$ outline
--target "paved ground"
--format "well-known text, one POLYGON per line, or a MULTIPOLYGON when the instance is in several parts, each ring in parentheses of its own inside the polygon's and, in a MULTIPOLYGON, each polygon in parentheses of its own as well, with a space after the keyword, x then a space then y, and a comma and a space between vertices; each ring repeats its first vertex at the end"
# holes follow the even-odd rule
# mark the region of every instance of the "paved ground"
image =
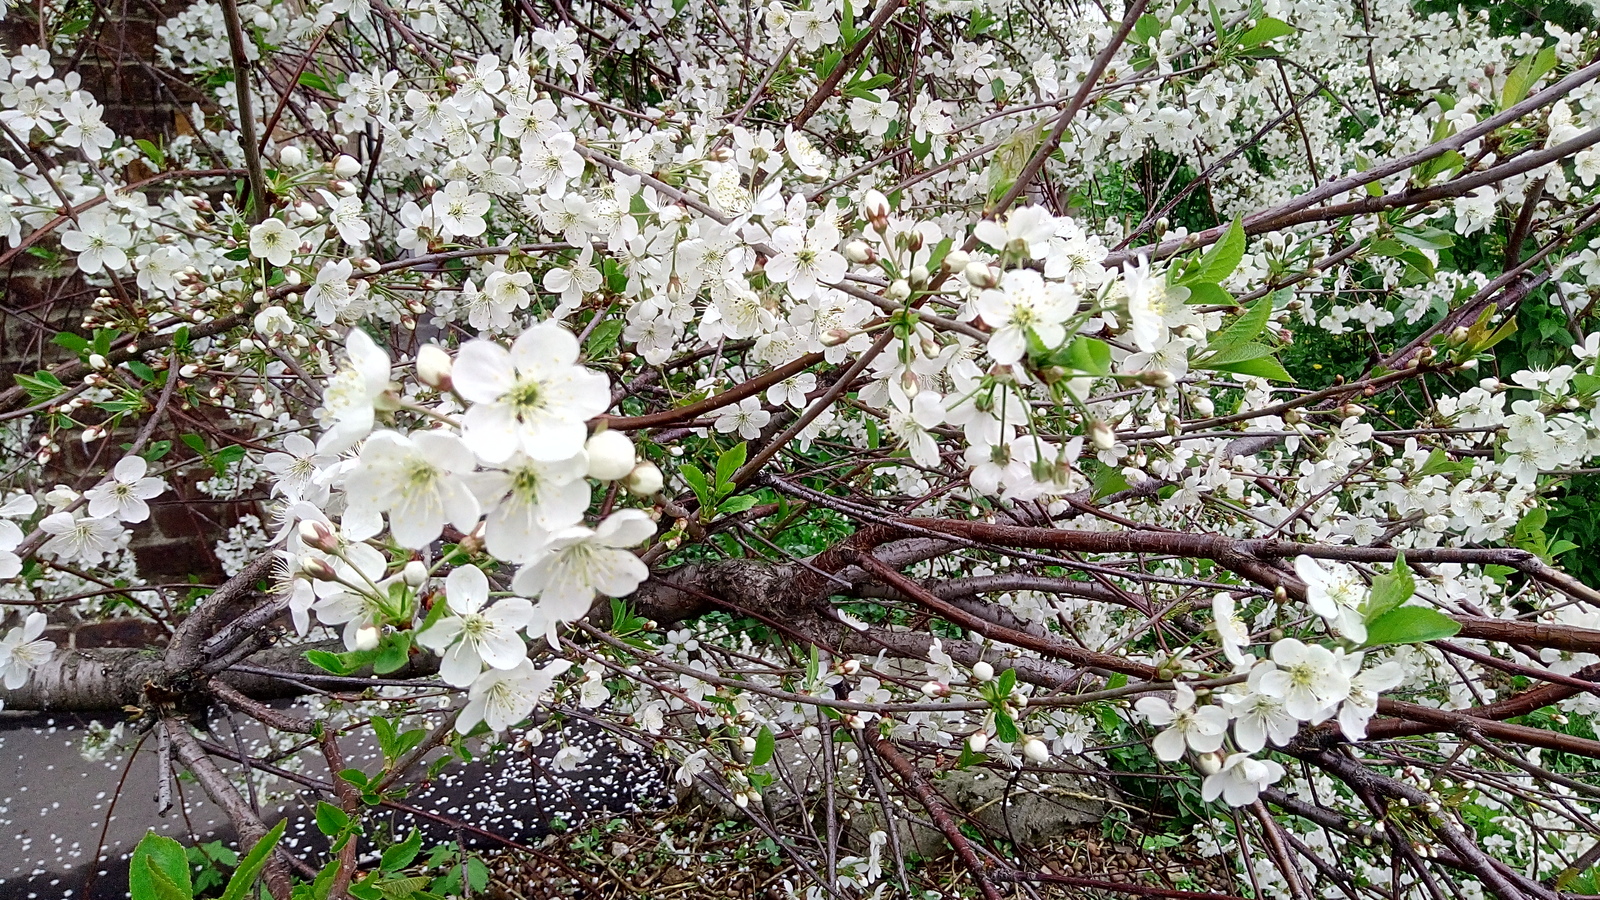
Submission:
MULTIPOLYGON (((232 839, 226 821, 187 777, 176 779, 174 793, 183 799, 164 817, 158 814, 156 755, 152 738, 135 754, 114 750, 98 761, 85 758, 80 748, 96 726, 85 718, 0 713, 0 900, 126 896, 125 858, 148 828, 189 843, 232 839), (87 896, 83 891, 91 870, 96 882, 87 896)), ((554 819, 573 826, 593 817, 673 802, 667 774, 647 756, 626 754, 593 731, 574 725, 563 731, 563 738, 587 758, 561 772, 552 759, 559 746, 552 739, 537 748, 514 749, 446 770, 434 783, 420 787, 405 801, 436 816, 393 819, 398 830, 420 825, 429 841, 462 841, 470 847, 490 848, 498 842, 457 822, 527 844, 549 832, 554 819)), ((303 799, 289 793, 280 801, 262 803, 266 819, 287 815, 292 820, 285 844, 303 849, 318 842, 303 799)), ((367 747, 346 746, 347 764, 375 772, 381 766, 367 747)), ((225 722, 216 724, 216 733, 226 742, 233 740, 225 722)), ((309 773, 322 774, 320 758, 306 768, 309 773)))

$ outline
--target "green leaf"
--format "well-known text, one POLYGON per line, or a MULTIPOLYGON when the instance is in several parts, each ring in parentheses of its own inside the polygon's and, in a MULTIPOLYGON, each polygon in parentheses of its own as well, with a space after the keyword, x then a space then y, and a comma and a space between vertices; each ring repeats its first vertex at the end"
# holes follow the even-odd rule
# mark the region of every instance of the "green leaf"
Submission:
POLYGON ((154 164, 158 171, 165 168, 165 153, 157 144, 148 140, 136 139, 135 143, 154 164))
POLYGON ((408 663, 411 640, 409 632, 395 632, 385 636, 377 651, 372 663, 374 673, 380 675, 393 673, 404 667, 408 663))
POLYGON ((1110 346, 1102 340, 1078 335, 1066 349, 1062 362, 1068 368, 1098 376, 1105 376, 1110 373, 1111 361, 1110 346))
POLYGON ((1397 557, 1395 564, 1389 573, 1376 576, 1373 580, 1370 595, 1364 606, 1363 618, 1369 625, 1402 605, 1415 594, 1415 580, 1402 552, 1397 557))
POLYGON ((310 72, 302 72, 298 79, 298 83, 303 86, 331 95, 336 94, 336 92, 321 75, 310 72))
POLYGON ((714 506, 710 487, 703 472, 691 464, 684 464, 679 470, 681 475, 694 492, 703 510, 710 510, 714 506))
POLYGON ((1092 477, 1093 500, 1097 501, 1107 496, 1130 488, 1130 484, 1119 468, 1114 466, 1100 465, 1092 477))
POLYGON ((716 468, 717 491, 719 496, 724 495, 732 490, 732 482, 734 474, 746 463, 747 453, 747 445, 742 442, 722 452, 719 456, 716 468))
POLYGON ((1458 476, 1469 474, 1472 468, 1472 464, 1469 460, 1453 461, 1443 449, 1436 448, 1431 451, 1429 456, 1422 467, 1418 470, 1418 474, 1424 477, 1436 475, 1454 475, 1458 476))
POLYGON ((228 883, 221 900, 243 900, 263 870, 271 853, 283 835, 287 823, 287 819, 282 819, 258 841, 234 872, 228 883))
POLYGON ((1017 677, 1016 673, 1014 669, 1007 669, 1000 673, 997 679, 997 692, 1001 698, 1007 697, 1012 693, 1015 688, 1017 677))
POLYGON ((391 846, 383 851, 380 863, 380 870, 387 872, 391 872, 403 869, 410 865, 419 853, 421 846, 421 835, 420 830, 414 829, 404 842, 391 846))
POLYGON ((746 511, 755 506, 758 502, 756 497, 749 495, 745 495, 730 498, 722 502, 718 510, 720 514, 734 514, 746 511))
POLYGON ((609 319, 599 324, 590 335, 586 345, 585 353, 588 359, 600 359, 609 355, 616 345, 623 330, 623 322, 617 319, 609 319))
POLYGON ((1295 33, 1296 29, 1281 20, 1270 17, 1264 17, 1253 27, 1240 37, 1240 45, 1247 48, 1257 47, 1280 37, 1295 33))
POLYGON ((325 801, 319 801, 315 813, 316 824, 320 832, 329 837, 335 837, 343 833, 350 824, 350 816, 340 808, 325 801))
POLYGON ((1231 306, 1237 305, 1232 295, 1218 285, 1204 282, 1186 284, 1190 292, 1186 302, 1190 305, 1231 306))
POLYGON ((1258 343, 1248 342, 1243 344, 1227 345, 1191 363, 1195 368, 1217 368, 1273 356, 1273 348, 1258 343))
POLYGON ((386 900, 407 900, 411 898, 433 897, 435 895, 421 893, 424 888, 428 886, 429 880, 426 876, 410 876, 412 877, 387 879, 377 885, 377 889, 382 897, 386 900))
POLYGON ((1146 13, 1138 19, 1133 30, 1133 34, 1137 43, 1147 44, 1153 39, 1159 36, 1163 29, 1161 20, 1155 15, 1146 13))
POLYGON ((187 900, 193 896, 193 892, 187 855, 182 845, 172 838, 161 836, 151 831, 144 836, 136 847, 130 862, 130 889, 134 900, 171 900, 175 898, 187 900))
POLYGON ((1395 229, 1394 234, 1395 239, 1421 249, 1438 250, 1448 249, 1454 246, 1454 236, 1449 232, 1429 226, 1410 226, 1395 229))
POLYGON ((1371 647, 1389 644, 1408 644, 1448 638, 1458 633, 1461 629, 1460 623, 1433 609, 1417 606, 1402 606, 1384 614, 1368 624, 1367 639, 1363 646, 1371 647))
POLYGON ((755 767, 764 766, 773 758, 775 750, 775 739, 773 733, 767 727, 762 727, 756 738, 756 747, 751 759, 751 765, 755 767))
POLYGON ((31 402, 37 404, 50 400, 64 392, 65 387, 55 376, 41 369, 32 376, 17 374, 13 377, 29 396, 31 402))
POLYGON ((1243 313, 1232 320, 1225 329, 1210 338, 1208 346, 1213 353, 1230 346, 1242 345, 1255 340, 1267 326, 1273 308, 1272 297, 1264 297, 1247 307, 1243 313))
POLYGON ((304 654, 307 661, 332 674, 343 676, 351 673, 354 669, 347 667, 341 654, 320 650, 309 650, 304 654))
POLYGON ((131 891, 133 900, 193 900, 193 891, 188 882, 188 873, 185 869, 185 882, 181 884, 172 878, 151 859, 145 858, 142 863, 147 881, 143 896, 139 890, 131 891))
POLYGON ((91 350, 91 343, 81 336, 70 332, 59 332, 51 339, 53 343, 81 356, 87 355, 91 350))
POLYGON ((1288 373, 1277 359, 1272 357, 1262 357, 1235 362, 1210 366, 1214 370, 1284 382, 1294 383, 1295 379, 1288 373))
POLYGON ((1198 282, 1219 284, 1235 270, 1242 259, 1246 244, 1246 240, 1241 220, 1236 218, 1231 224, 1225 235, 1205 253, 1197 266, 1192 267, 1184 272, 1178 283, 1198 282))
POLYGON ((1544 48, 1533 56, 1523 58, 1508 76, 1502 91, 1501 108, 1505 109, 1525 99, 1536 82, 1554 68, 1557 62, 1555 46, 1544 48))
POLYGON ((398 731, 395 725, 381 716, 373 716, 370 721, 385 759, 391 761, 397 756, 396 749, 398 742, 398 731))
POLYGON ((1003 742, 1010 743, 1017 741, 1020 735, 1015 722, 1010 716, 1004 713, 995 713, 995 736, 1003 742))

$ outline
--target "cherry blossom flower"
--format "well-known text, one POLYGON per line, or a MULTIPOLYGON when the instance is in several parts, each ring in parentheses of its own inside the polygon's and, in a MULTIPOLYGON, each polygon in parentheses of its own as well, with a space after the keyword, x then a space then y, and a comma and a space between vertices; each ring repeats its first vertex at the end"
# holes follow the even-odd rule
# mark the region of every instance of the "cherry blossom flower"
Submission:
POLYGON ((1283 698, 1262 691, 1261 680, 1277 667, 1269 660, 1261 660, 1250 672, 1244 693, 1223 695, 1222 702, 1234 720, 1233 726, 1235 741, 1240 749, 1250 752, 1261 750, 1268 740, 1278 746, 1285 746, 1298 731, 1300 720, 1286 711, 1283 698))
POLYGON ((1039 273, 1026 269, 1006 271, 998 289, 984 291, 977 301, 977 311, 984 324, 994 329, 987 346, 989 356, 1002 365, 1016 363, 1026 355, 1028 348, 1027 336, 1031 332, 1048 350, 1060 346, 1066 338, 1064 323, 1076 313, 1078 306, 1077 294, 1064 284, 1044 281, 1039 273))
POLYGON ((317 320, 324 324, 331 324, 357 299, 365 288, 364 284, 354 286, 350 280, 354 265, 348 260, 338 260, 326 264, 319 270, 316 280, 306 291, 304 297, 305 307, 314 313, 317 320))
POLYGON ((15 523, 8 520, 0 519, 0 581, 8 580, 16 577, 22 571, 22 561, 15 551, 25 538, 21 528, 15 523))
POLYGON ((1358 741, 1366 738, 1367 722, 1376 714, 1378 697, 1381 692, 1393 689, 1405 679, 1405 667, 1393 659, 1360 672, 1363 654, 1355 653, 1344 658, 1345 672, 1351 675, 1349 695, 1340 706, 1338 720, 1341 730, 1348 739, 1358 741))
POLYGON ((715 430, 725 434, 737 432, 744 440, 754 440, 759 438, 763 429, 771 421, 771 414, 763 409, 759 397, 746 397, 737 404, 723 408, 714 423, 715 430))
POLYGON ((143 522, 150 516, 146 501, 160 495, 166 489, 165 481, 158 477, 146 477, 148 463, 142 456, 126 456, 116 464, 109 479, 86 492, 85 496, 89 501, 87 512, 92 517, 109 517, 132 523, 143 522))
MULTIPOLYGON (((308 489, 316 488, 319 477, 327 469, 339 460, 335 455, 318 453, 314 442, 302 434, 294 433, 284 437, 281 451, 275 451, 265 454, 262 459, 262 466, 276 477, 272 487, 273 492, 283 496, 291 502, 308 496, 308 489)), ((321 494, 326 494, 326 484, 322 484, 321 494)))
POLYGON ((800 225, 784 226, 775 229, 771 237, 771 244, 776 253, 767 263, 764 270, 770 280, 786 284, 791 295, 798 299, 808 298, 816 292, 818 284, 834 284, 843 280, 848 267, 844 256, 835 250, 839 241, 839 233, 832 226, 817 224, 808 229, 800 225))
POLYGON ((637 546, 655 534, 656 524, 640 509, 624 509, 613 513, 593 529, 576 525, 553 533, 544 553, 518 571, 511 587, 519 594, 538 597, 540 613, 546 618, 549 639, 554 646, 556 622, 575 622, 587 614, 597 594, 608 597, 624 597, 633 592, 649 573, 643 562, 626 548, 637 546))
POLYGON ((1174 685, 1175 699, 1171 702, 1163 698, 1150 696, 1139 698, 1134 707, 1151 724, 1165 729, 1151 742, 1158 758, 1164 761, 1174 761, 1182 758, 1187 748, 1199 753, 1213 752, 1221 747, 1228 727, 1228 715, 1222 708, 1211 705, 1195 707, 1196 697, 1192 688, 1181 682, 1174 685))
POLYGON ((1237 615, 1235 598, 1229 592, 1219 592, 1213 599, 1212 608, 1213 618, 1223 650, 1230 662, 1234 664, 1236 671, 1249 669, 1255 663, 1255 658, 1244 652, 1242 648, 1250 644, 1250 636, 1248 627, 1237 615))
POLYGON ((347 358, 345 363, 326 384, 318 417, 326 430, 316 446, 323 453, 340 453, 350 448, 370 433, 375 423, 374 405, 388 389, 390 382, 390 361, 388 355, 359 327, 349 331, 346 344, 347 358))
POLYGON ((541 697, 553 688, 555 680, 572 665, 568 660, 557 660, 537 669, 530 660, 524 658, 511 669, 489 668, 473 681, 468 693, 468 700, 457 719, 455 727, 460 734, 467 734, 482 721, 493 732, 498 733, 530 716, 541 697))
POLYGON ((299 232, 291 228, 282 220, 275 218, 269 218, 251 228, 249 235, 249 249, 252 256, 267 260, 271 265, 279 267, 287 266, 294 255, 299 249, 303 239, 299 232))
POLYGON ((1337 562, 1321 562, 1308 556, 1298 556, 1294 562, 1295 573, 1306 583, 1307 605, 1341 634, 1359 644, 1366 639, 1366 627, 1360 611, 1369 593, 1367 586, 1353 567, 1337 562))
POLYGON ((1284 709, 1299 720, 1308 721, 1315 719, 1321 711, 1332 707, 1346 698, 1351 690, 1350 678, 1342 669, 1339 658, 1324 646, 1306 644, 1294 638, 1285 638, 1276 642, 1271 649, 1271 658, 1275 666, 1261 677, 1258 690, 1284 700, 1284 709))
POLYGON ((1256 759, 1248 753, 1230 753, 1217 773, 1206 776, 1202 783, 1201 798, 1208 803, 1221 797, 1229 806, 1236 807, 1248 806, 1256 801, 1262 791, 1281 780, 1286 773, 1284 768, 1275 761, 1256 759))
POLYGON ((472 488, 487 512, 484 527, 485 547, 498 558, 515 563, 526 562, 542 553, 550 533, 579 524, 590 500, 590 488, 584 477, 587 461, 583 453, 552 462, 534 460, 519 453, 496 468, 471 475, 472 488))
POLYGON ((79 216, 75 228, 63 232, 60 240, 64 248, 77 254, 77 265, 84 274, 95 274, 101 271, 121 271, 128 266, 127 248, 132 244, 132 232, 104 208, 96 208, 79 216))
POLYGON ((463 434, 469 446, 487 463, 503 463, 519 450, 535 460, 554 461, 572 457, 582 448, 587 436, 585 422, 605 411, 611 401, 607 376, 576 364, 579 350, 577 339, 559 324, 544 322, 529 329, 516 339, 509 351, 490 341, 474 340, 462 346, 453 369, 453 385, 458 393, 473 404, 463 418, 463 434))
POLYGON ((36 611, 28 614, 22 625, 11 628, 0 642, 0 680, 8 690, 15 690, 23 687, 34 670, 48 662, 56 647, 54 642, 40 638, 47 624, 46 614, 36 611))
POLYGON ((480 505, 461 476, 475 469, 474 455, 461 438, 439 431, 415 432, 408 436, 392 431, 380 431, 372 435, 361 448, 358 465, 347 478, 346 494, 350 508, 347 516, 365 517, 387 512, 392 535, 403 547, 422 548, 436 539, 447 522, 467 533, 474 529, 480 516, 480 505))
POLYGON ((1137 265, 1124 267, 1123 282, 1127 295, 1130 338, 1140 351, 1153 352, 1162 342, 1169 327, 1193 321, 1193 315, 1186 306, 1190 290, 1186 287, 1168 286, 1163 273, 1153 273, 1147 260, 1141 259, 1137 265))
POLYGON ((518 633, 532 618, 532 603, 521 597, 503 597, 489 607, 489 581, 480 568, 468 565, 453 569, 446 578, 445 599, 451 612, 417 635, 417 642, 423 646, 443 653, 439 674, 446 683, 459 687, 471 686, 485 665, 497 669, 512 669, 526 659, 526 649, 518 633))
POLYGON ((487 227, 484 217, 491 205, 491 198, 486 194, 473 192, 469 183, 464 181, 452 181, 433 195, 431 203, 439 224, 446 236, 461 237, 475 237, 483 234, 487 227))
POLYGON ((79 562, 92 565, 98 563, 106 556, 115 552, 125 530, 114 519, 89 516, 78 516, 69 512, 57 512, 45 517, 39 524, 39 528, 52 536, 42 545, 41 550, 63 560, 79 562))

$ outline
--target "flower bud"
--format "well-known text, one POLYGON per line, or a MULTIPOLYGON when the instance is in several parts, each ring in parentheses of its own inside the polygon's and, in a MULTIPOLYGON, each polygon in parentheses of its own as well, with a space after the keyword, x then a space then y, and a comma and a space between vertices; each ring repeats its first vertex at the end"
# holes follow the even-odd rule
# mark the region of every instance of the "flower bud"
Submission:
POLYGON ((991 288, 1000 283, 1000 277, 997 271, 986 264, 974 261, 966 266, 964 272, 967 281, 973 286, 980 289, 991 288))
POLYGON ((629 475, 635 469, 635 450, 632 442, 623 432, 606 430, 591 436, 585 446, 588 457, 587 476, 604 481, 613 481, 629 475))
POLYGON ((840 663, 839 668, 842 674, 849 676, 857 674, 860 670, 860 664, 858 660, 852 659, 846 659, 840 663))
POLYGON ((416 588, 425 583, 428 577, 428 567, 419 560, 411 560, 402 568, 402 576, 404 581, 408 586, 416 588))
POLYGON ((876 255, 872 248, 864 242, 859 240, 854 240, 845 245, 844 254, 849 261, 856 264, 869 264, 876 260, 876 255))
POLYGON ((1030 737, 1023 744, 1023 753, 1026 758, 1037 764, 1042 764, 1050 760, 1050 753, 1046 744, 1038 738, 1030 737))
POLYGON ((862 209, 864 216, 873 224, 874 228, 882 232, 887 225, 887 218, 890 212, 888 200, 882 193, 876 190, 869 190, 864 197, 862 209))
POLYGON ((376 626, 368 624, 360 627, 356 633, 355 642, 355 651, 368 651, 376 649, 380 641, 380 631, 376 626))
POLYGON ((659 468, 653 463, 647 461, 641 463, 633 468, 624 479, 623 487, 636 496, 643 497, 653 496, 661 490, 664 484, 664 478, 659 468))
POLYGON ((88 362, 91 367, 98 370, 103 370, 108 368, 108 363, 105 357, 97 353, 89 355, 88 362))
POLYGON ((1087 428, 1090 440, 1097 451, 1110 451, 1115 445, 1115 436, 1110 427, 1100 420, 1091 420, 1087 428))
POLYGON ((361 163, 349 155, 341 154, 335 161, 333 170, 336 177, 343 179, 348 179, 357 175, 361 170, 361 163))
POLYGON ((1210 417, 1214 415, 1215 409, 1214 403, 1208 397, 1196 397, 1191 403, 1194 413, 1203 417, 1210 417))
POLYGON ((300 562, 300 571, 311 579, 322 581, 337 581, 337 576, 334 570, 326 561, 313 557, 308 557, 300 562))
POLYGON ((908 279, 913 286, 919 289, 925 287, 929 280, 930 276, 928 269, 924 266, 919 265, 912 268, 908 275, 908 279))
POLYGON ((298 531, 303 543, 312 548, 326 552, 331 552, 338 548, 338 541, 332 530, 325 524, 315 520, 307 519, 299 522, 298 531))
POLYGON ((986 733, 979 731, 970 735, 967 741, 968 749, 975 754, 984 752, 988 742, 988 737, 986 733))
POLYGON ((946 685, 938 681, 934 680, 925 683, 921 689, 925 696, 932 698, 938 698, 950 695, 950 688, 946 685))
POLYGON ((965 269, 971 261, 970 255, 961 249, 957 248, 949 251, 942 260, 942 268, 948 272, 957 272, 965 269))
POLYGON ((757 740, 753 737, 746 735, 741 738, 741 748, 744 753, 749 754, 753 754, 757 748, 757 740))
POLYGON ((296 168, 302 165, 305 161, 305 153, 297 147, 293 146, 285 146, 279 152, 278 157, 280 165, 286 168, 296 168))
POLYGON ((972 674, 974 679, 980 682, 988 682, 994 678, 995 673, 992 665, 985 660, 979 660, 972 668, 972 674))
POLYGON ((435 344, 427 344, 419 348, 416 361, 418 378, 425 384, 441 391, 448 391, 452 384, 453 359, 443 348, 435 344))
POLYGON ((1146 370, 1137 373, 1135 377, 1142 384, 1149 386, 1163 389, 1171 387, 1177 382, 1171 372, 1164 370, 1146 370))
POLYGON ((1196 768, 1204 775, 1215 775, 1221 768, 1222 760, 1219 753, 1211 752, 1197 755, 1196 768))
POLYGON ((889 300, 895 302, 902 302, 909 298, 911 292, 911 288, 908 282, 903 279, 897 279, 889 285, 885 292, 885 297, 889 300))

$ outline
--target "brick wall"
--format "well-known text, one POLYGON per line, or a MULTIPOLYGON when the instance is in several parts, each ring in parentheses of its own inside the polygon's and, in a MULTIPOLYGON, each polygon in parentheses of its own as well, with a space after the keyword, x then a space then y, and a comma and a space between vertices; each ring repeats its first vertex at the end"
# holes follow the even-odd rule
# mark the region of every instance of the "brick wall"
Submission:
MULTIPOLYGON (((46 29, 62 28, 61 6, 93 12, 93 17, 54 58, 57 78, 69 71, 78 72, 83 87, 105 106, 104 120, 118 135, 160 142, 171 137, 192 103, 207 97, 177 74, 161 72, 154 64, 158 25, 187 6, 192 0, 109 0, 95 5, 49 0, 42 8, 46 29)), ((80 323, 96 291, 71 274, 42 270, 36 258, 23 254, 0 277, 0 383, 11 384, 14 373, 27 373, 67 358, 65 351, 50 342, 55 333, 80 323)), ((134 549, 142 574, 155 580, 183 580, 192 575, 211 582, 223 575, 211 547, 242 513, 253 512, 253 505, 215 503, 194 488, 195 477, 172 478, 173 490, 153 503, 152 520, 135 528, 134 549)), ((130 438, 116 435, 91 447, 63 442, 63 454, 38 476, 47 483, 66 483, 83 489, 93 483, 92 471, 104 471, 115 459, 116 445, 130 438)), ((22 0, 0 24, 0 44, 12 51, 24 45, 41 43, 41 0, 22 0)), ((174 460, 189 453, 171 432, 157 437, 174 441, 174 460)))

